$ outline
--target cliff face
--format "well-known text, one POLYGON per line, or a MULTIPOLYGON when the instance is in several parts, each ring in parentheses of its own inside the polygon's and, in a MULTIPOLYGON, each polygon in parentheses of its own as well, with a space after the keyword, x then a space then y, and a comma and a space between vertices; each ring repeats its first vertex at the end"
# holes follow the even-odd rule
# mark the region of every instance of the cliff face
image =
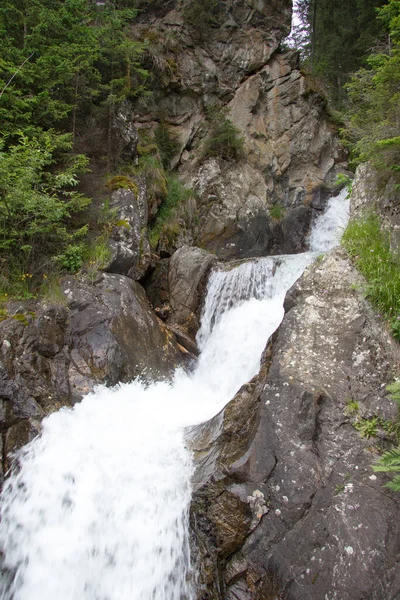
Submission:
POLYGON ((157 73, 152 82, 153 95, 146 106, 135 104, 132 114, 141 138, 151 139, 161 122, 177 143, 169 164, 176 169, 184 182, 195 190, 196 196, 180 206, 175 217, 178 233, 165 249, 172 251, 184 243, 201 246, 225 259, 301 250, 305 233, 309 227, 314 208, 321 208, 326 187, 332 184, 344 158, 324 111, 324 101, 299 71, 297 53, 279 51, 280 42, 290 33, 291 2, 263 3, 238 2, 218 2, 219 9, 213 21, 202 29, 187 22, 187 3, 168 2, 162 11, 153 3, 144 9, 135 32, 137 38, 149 42, 148 64, 157 73), (208 157, 207 147, 215 122, 209 114, 216 106, 227 111, 217 119, 230 118, 244 142, 242 157, 234 161, 208 157))

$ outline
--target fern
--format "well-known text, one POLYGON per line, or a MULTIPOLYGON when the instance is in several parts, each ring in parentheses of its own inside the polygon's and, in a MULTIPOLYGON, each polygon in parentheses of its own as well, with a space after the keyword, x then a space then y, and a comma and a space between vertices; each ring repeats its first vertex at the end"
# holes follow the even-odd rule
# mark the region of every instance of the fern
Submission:
POLYGON ((397 402, 398 403, 400 403, 400 381, 395 381, 395 382, 391 384, 386 387, 386 388, 388 392, 389 390, 391 399, 397 402))
POLYGON ((400 470, 400 448, 395 448, 384 453, 376 465, 373 466, 374 471, 379 472, 392 472, 400 470))
MULTIPOLYGON (((392 477, 392 480, 386 483, 384 486, 394 491, 400 491, 400 446, 384 453, 378 461, 372 467, 375 472, 398 473, 392 477)), ((400 381, 397 381, 389 385, 385 388, 390 392, 390 398, 400 404, 400 381)))

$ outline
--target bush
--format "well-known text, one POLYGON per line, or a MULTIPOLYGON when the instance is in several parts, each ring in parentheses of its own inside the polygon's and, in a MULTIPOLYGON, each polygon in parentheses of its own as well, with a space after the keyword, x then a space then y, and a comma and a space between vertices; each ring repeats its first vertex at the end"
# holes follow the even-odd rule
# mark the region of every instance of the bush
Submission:
POLYGON ((363 220, 351 221, 343 235, 342 242, 356 266, 367 279, 367 293, 372 303, 390 323, 394 337, 400 342, 400 256, 390 250, 389 236, 381 228, 380 222, 377 216, 371 215, 363 220))
POLYGON ((149 240, 152 247, 155 248, 161 238, 166 237, 168 242, 173 242, 176 238, 180 231, 180 227, 176 220, 176 211, 179 206, 190 198, 194 196, 193 190, 189 189, 182 185, 177 176, 170 174, 167 178, 167 196, 159 208, 155 222, 150 229, 149 240))
POLYGON ((75 273, 80 270, 83 264, 84 260, 85 247, 82 243, 77 245, 71 245, 66 248, 64 252, 56 257, 57 262, 58 261, 62 268, 71 273, 75 273))
POLYGON ((192 0, 183 8, 183 16, 186 22, 190 25, 203 37, 209 28, 218 23, 219 9, 219 0, 192 0))
POLYGON ((165 169, 170 168, 170 164, 173 157, 178 153, 180 146, 179 137, 168 127, 164 123, 160 123, 155 132, 155 140, 159 150, 162 164, 165 169))
POLYGON ((205 143, 203 154, 203 158, 215 157, 227 160, 239 161, 244 156, 244 139, 240 134, 238 129, 227 116, 227 109, 212 109, 208 112, 212 127, 208 138, 205 143))
POLYGON ((21 276, 28 274, 36 277, 45 272, 52 258, 63 255, 70 247, 77 247, 77 241, 86 235, 88 226, 82 223, 80 213, 92 202, 73 189, 78 185, 77 174, 85 171, 87 160, 82 156, 69 157, 64 162, 63 168, 55 168, 55 156, 69 151, 71 146, 71 137, 50 132, 38 132, 34 137, 20 136, 18 140, 6 149, 0 146, 0 267, 2 278, 11 289, 18 290, 21 276))

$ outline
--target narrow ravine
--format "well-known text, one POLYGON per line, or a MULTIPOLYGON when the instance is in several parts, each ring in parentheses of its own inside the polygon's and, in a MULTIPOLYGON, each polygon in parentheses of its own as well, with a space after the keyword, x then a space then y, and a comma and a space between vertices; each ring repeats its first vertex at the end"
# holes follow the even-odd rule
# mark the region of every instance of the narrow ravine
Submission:
POLYGON ((63 409, 43 421, 43 434, 18 453, 19 470, 6 481, 1 501, 0 545, 4 555, 4 573, 1 583, 1 599, 8 600, 189 600, 195 596, 189 553, 188 512, 191 496, 190 481, 193 470, 192 458, 184 443, 184 428, 205 421, 219 412, 241 386, 258 372, 261 354, 269 337, 282 321, 284 294, 321 250, 328 250, 337 244, 348 215, 348 204, 344 192, 329 202, 327 211, 316 222, 310 237, 310 253, 255 259, 214 271, 210 278, 198 339, 201 355, 191 375, 178 370, 172 382, 147 385, 137 381, 112 388, 100 387, 72 409, 63 409))

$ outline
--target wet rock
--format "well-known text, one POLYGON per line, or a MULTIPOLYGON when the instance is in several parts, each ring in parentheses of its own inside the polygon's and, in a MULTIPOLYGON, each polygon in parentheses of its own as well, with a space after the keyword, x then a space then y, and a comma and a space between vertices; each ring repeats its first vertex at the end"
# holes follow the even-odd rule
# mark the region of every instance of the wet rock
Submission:
POLYGON ((32 419, 25 419, 27 420, 22 420, 9 428, 4 438, 4 444, 3 453, 4 451, 3 472, 6 473, 10 469, 15 459, 15 452, 31 441, 40 434, 41 428, 40 421, 36 421, 32 419))
POLYGON ((184 326, 191 335, 195 334, 199 326, 199 312, 201 308, 200 304, 205 290, 206 280, 211 267, 215 263, 216 258, 208 252, 196 247, 183 246, 176 251, 171 258, 169 264, 169 285, 170 303, 172 311, 171 319, 172 323, 176 323, 184 326))
POLYGON ((168 282, 169 262, 169 258, 163 258, 159 259, 156 259, 154 264, 145 278, 141 282, 146 291, 147 297, 154 309, 160 309, 169 303, 169 286, 168 282))
POLYGON ((71 349, 70 377, 73 396, 80 395, 100 381, 113 386, 120 381, 128 381, 140 375, 155 379, 167 376, 179 361, 179 354, 172 334, 160 328, 159 321, 151 310, 142 287, 137 283, 122 275, 103 274, 99 282, 92 285, 71 278, 64 281, 64 291, 70 311, 68 344, 71 349))
POLYGON ((241 411, 229 412, 234 420, 227 424, 228 408, 198 432, 193 445, 199 449, 194 484, 200 495, 200 505, 194 492, 192 526, 198 540, 199 563, 206 565, 201 572, 200 598, 249 600, 271 598, 293 600, 330 598, 339 600, 396 600, 400 592, 400 576, 395 566, 398 554, 400 503, 399 496, 382 487, 387 476, 373 473, 371 466, 382 447, 387 449, 390 436, 378 426, 372 437, 362 437, 353 425, 378 415, 381 423, 396 418, 397 408, 387 396, 384 386, 392 380, 392 366, 399 363, 399 348, 390 338, 359 291, 364 283, 340 249, 309 268, 288 294, 285 318, 273 341, 269 368, 260 373, 241 411), (243 545, 234 549, 228 533, 229 556, 219 556, 215 529, 219 516, 206 508, 214 501, 215 485, 220 493, 236 493, 253 512, 251 523, 244 516, 242 525, 248 528, 243 545), (236 433, 237 451, 227 456, 221 442, 228 429, 236 433), (239 433, 247 418, 253 424, 248 432, 239 433), (348 406, 356 406, 354 414, 348 406))
POLYGON ((67 306, 33 303, 9 304, 9 317, 0 322, 0 432, 3 436, 5 468, 10 466, 10 454, 38 434, 40 421, 50 413, 75 402, 99 384, 114 385, 120 381, 128 381, 138 376, 154 379, 168 377, 182 359, 174 333, 164 326, 151 310, 142 287, 130 278, 121 275, 99 274, 97 281, 92 283, 71 277, 64 280, 63 287, 67 306))
POLYGON ((137 280, 143 277, 147 270, 151 261, 150 248, 147 236, 147 205, 143 206, 139 205, 135 195, 130 189, 119 189, 111 194, 110 208, 116 211, 115 224, 111 233, 109 244, 111 252, 111 258, 104 271, 122 274, 137 280))

